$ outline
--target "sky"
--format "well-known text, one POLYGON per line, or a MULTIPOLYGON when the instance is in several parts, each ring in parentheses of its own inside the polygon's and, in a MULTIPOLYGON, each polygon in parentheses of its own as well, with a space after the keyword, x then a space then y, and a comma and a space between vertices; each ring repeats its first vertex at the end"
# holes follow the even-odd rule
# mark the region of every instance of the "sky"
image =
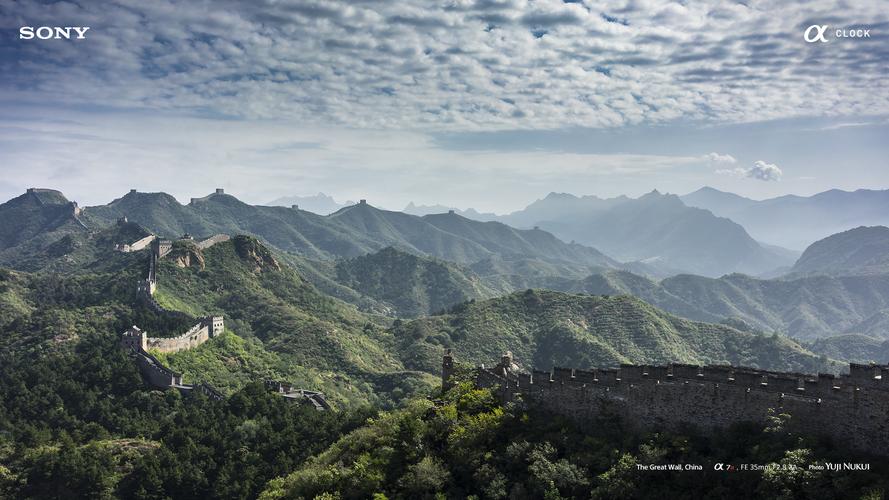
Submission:
POLYGON ((706 185, 758 199, 788 194, 808 195, 829 189, 889 189, 889 12, 884 1, 696 1, 628 0, 597 2, 552 0, 253 1, 249 2, 193 0, 44 2, 0 0, 0 201, 16 196, 33 186, 59 189, 82 205, 104 204, 132 189, 168 192, 184 202, 220 187, 248 203, 264 203, 282 196, 328 193, 339 201, 363 199, 376 206, 401 210, 409 201, 506 213, 554 191, 596 196, 639 195, 652 190, 684 194, 706 185), (20 39, 22 26, 89 26, 84 39, 20 39), (811 25, 824 26, 824 41, 803 39, 811 25), (837 31, 868 30, 866 38, 837 37, 837 31))

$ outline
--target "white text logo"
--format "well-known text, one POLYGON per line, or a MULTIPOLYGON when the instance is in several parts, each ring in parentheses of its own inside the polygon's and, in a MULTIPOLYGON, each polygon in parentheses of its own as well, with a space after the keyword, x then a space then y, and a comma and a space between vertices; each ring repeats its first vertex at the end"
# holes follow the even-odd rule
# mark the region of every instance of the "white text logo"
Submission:
POLYGON ((812 43, 819 42, 824 43, 828 42, 828 36, 839 39, 849 38, 858 39, 871 37, 869 28, 841 28, 828 31, 829 25, 816 25, 809 26, 804 32, 803 37, 807 43, 812 43))
POLYGON ((810 25, 805 31, 803 36, 805 41, 809 43, 813 43, 817 41, 824 43, 826 43, 825 33, 828 28, 828 25, 810 25))
POLYGON ((39 27, 25 26, 20 28, 19 33, 19 38, 23 40, 28 40, 36 38, 41 40, 54 39, 71 39, 72 37, 76 39, 86 39, 86 31, 90 30, 90 27, 59 27, 41 26, 39 27))

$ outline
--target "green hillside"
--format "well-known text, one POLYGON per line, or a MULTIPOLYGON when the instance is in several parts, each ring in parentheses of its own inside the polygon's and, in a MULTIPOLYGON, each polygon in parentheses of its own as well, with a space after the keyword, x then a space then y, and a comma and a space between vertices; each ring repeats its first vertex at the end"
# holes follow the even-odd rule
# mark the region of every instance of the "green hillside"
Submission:
POLYGON ((615 267, 618 263, 592 248, 574 243, 566 244, 548 232, 535 228, 531 230, 516 229, 499 222, 479 222, 452 213, 423 216, 423 220, 444 231, 464 237, 481 245, 490 252, 506 258, 537 256, 553 262, 564 262, 592 266, 615 267))
POLYGON ((889 228, 883 226, 863 227, 864 226, 829 236, 810 245, 791 269, 791 274, 808 275, 820 274, 835 275, 882 275, 889 274, 889 228))
POLYGON ((837 368, 816 356, 788 338, 743 332, 727 326, 694 322, 665 313, 633 297, 576 295, 542 290, 530 290, 488 300, 465 303, 447 314, 400 323, 394 329, 405 364, 409 368, 432 371, 439 365, 442 350, 446 347, 455 348, 467 362, 478 364, 496 359, 509 349, 526 368, 535 367, 547 369, 554 365, 584 368, 616 366, 621 363, 722 363, 780 370, 817 371, 837 368))
POLYGON ((884 364, 889 363, 889 341, 858 334, 846 334, 816 340, 809 347, 812 351, 834 359, 860 363, 875 363, 884 364))
POLYGON ((75 216, 75 206, 58 191, 41 189, 26 192, 26 193, 0 205, 0 264, 26 270, 39 270, 48 262, 73 252, 82 245, 89 232, 75 216))
POLYGON ((392 338, 378 319, 360 312, 353 307, 323 294, 303 279, 291 268, 279 262, 268 248, 252 237, 239 236, 203 251, 193 249, 201 256, 185 268, 182 261, 170 257, 162 259, 158 268, 158 301, 164 306, 198 315, 220 313, 225 315, 227 327, 248 343, 233 341, 217 347, 210 343, 191 352, 169 356, 172 366, 194 373, 218 369, 218 360, 241 355, 226 350, 253 349, 260 353, 271 352, 274 356, 256 363, 253 370, 243 364, 232 364, 234 371, 249 373, 254 377, 266 378, 274 374, 296 376, 297 372, 274 370, 275 366, 299 366, 312 372, 313 376, 341 382, 343 393, 357 392, 359 400, 377 400, 377 394, 398 389, 399 393, 408 393, 426 382, 427 375, 405 372, 396 354, 391 351, 392 338), (192 356, 200 357, 214 366, 196 364, 192 356), (205 349, 223 349, 215 355, 200 352, 205 349))
POLYGON ((339 283, 373 298, 391 305, 393 315, 400 317, 415 317, 440 311, 470 299, 493 297, 499 292, 489 287, 471 271, 443 261, 419 256, 389 247, 373 254, 336 262, 336 278, 339 283))
POLYGON ((658 282, 623 271, 611 271, 590 276, 584 279, 561 283, 559 289, 571 292, 601 294, 631 294, 673 314, 700 321, 719 322, 726 318, 738 318, 761 330, 778 331, 798 339, 812 339, 845 333, 859 333, 889 339, 889 321, 885 320, 889 305, 889 281, 882 276, 849 276, 839 277, 819 276, 764 280, 738 274, 727 275, 717 279, 691 275, 678 275, 658 282))

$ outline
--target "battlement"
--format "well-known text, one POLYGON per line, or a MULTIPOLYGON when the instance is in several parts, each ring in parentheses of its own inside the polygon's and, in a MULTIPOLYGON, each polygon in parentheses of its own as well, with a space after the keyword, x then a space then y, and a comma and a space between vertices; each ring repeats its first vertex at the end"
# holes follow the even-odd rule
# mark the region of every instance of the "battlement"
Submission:
MULTIPOLYGON (((150 235, 128 244, 115 244, 115 250, 118 251, 128 253, 140 251, 148 247, 151 243, 155 241, 156 237, 155 235, 150 235)), ((118 220, 118 224, 126 224, 127 222, 126 216, 123 218, 118 220)))
POLYGON ((231 240, 230 235, 222 234, 217 234, 201 241, 197 243, 197 247, 202 250, 208 249, 216 244, 231 240))
MULTIPOLYGON (((619 414, 628 424, 645 429, 674 428, 692 424, 706 431, 721 428, 740 422, 766 423, 770 410, 789 413, 794 426, 800 431, 826 435, 855 448, 872 453, 889 454, 889 365, 869 365, 851 364, 849 373, 842 375, 780 372, 724 365, 703 366, 682 364, 654 365, 638 365, 624 364, 617 368, 583 370, 555 366, 549 371, 534 370, 523 372, 507 352, 496 366, 487 368, 483 365, 475 370, 476 386, 492 389, 502 401, 535 401, 553 411, 584 422, 590 422, 601 416, 619 414)), ((454 365, 454 355, 449 350, 445 355, 442 367, 454 365)))

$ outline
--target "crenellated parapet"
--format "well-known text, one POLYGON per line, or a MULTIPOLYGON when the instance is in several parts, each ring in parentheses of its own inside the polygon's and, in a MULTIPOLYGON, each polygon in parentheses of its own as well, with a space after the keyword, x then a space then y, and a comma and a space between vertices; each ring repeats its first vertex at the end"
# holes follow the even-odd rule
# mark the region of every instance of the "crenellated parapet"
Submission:
POLYGON ((548 371, 532 370, 528 373, 517 369, 511 357, 504 357, 496 366, 475 368, 475 382, 478 387, 491 388, 502 401, 534 401, 551 410, 585 423, 605 415, 619 415, 629 424, 643 429, 678 428, 689 424, 709 432, 741 422, 767 423, 771 411, 791 414, 791 423, 796 429, 813 434, 826 435, 847 446, 872 453, 889 455, 889 365, 867 365, 851 364, 849 373, 844 375, 780 372, 724 365, 703 366, 683 364, 655 365, 622 365, 618 368, 581 370, 555 366, 548 371))
POLYGON ((128 349, 154 350, 164 353, 171 353, 189 349, 199 346, 211 338, 221 335, 224 331, 224 317, 219 315, 204 317, 186 332, 176 337, 148 337, 146 332, 134 325, 121 335, 121 348, 128 349))

